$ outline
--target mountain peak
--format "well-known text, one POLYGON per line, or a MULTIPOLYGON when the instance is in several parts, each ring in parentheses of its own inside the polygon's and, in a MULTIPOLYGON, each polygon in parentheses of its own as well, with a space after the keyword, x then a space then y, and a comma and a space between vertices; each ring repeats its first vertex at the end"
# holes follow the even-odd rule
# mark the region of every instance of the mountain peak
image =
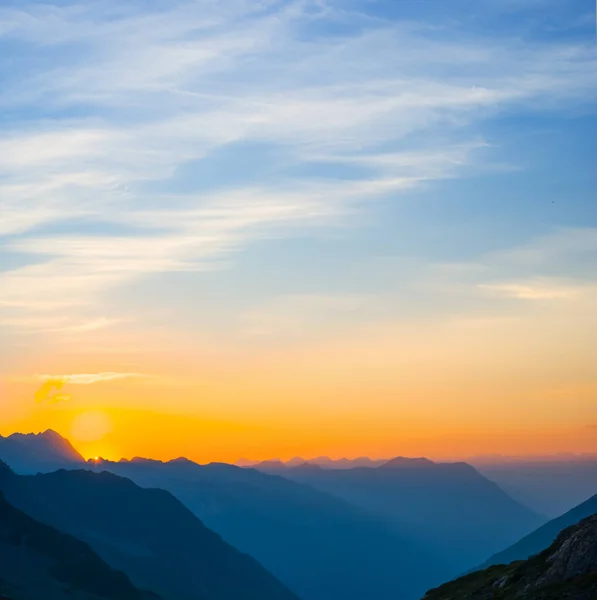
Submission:
POLYGON ((47 430, 39 434, 42 437, 44 437, 49 440, 56 441, 62 441, 67 442, 67 440, 57 432, 55 430, 51 429, 47 429, 47 430))
POLYGON ((10 465, 17 473, 27 473, 46 472, 78 464, 85 464, 84 459, 68 440, 52 429, 49 429, 43 432, 35 433, 14 433, 7 437, 0 437, 0 458, 10 465))
POLYGON ((131 458, 129 462, 135 464, 163 464, 163 461, 148 458, 140 457, 136 457, 138 456, 131 458))
POLYGON ((198 464, 193 461, 185 457, 178 457, 178 458, 168 461, 169 464, 180 465, 193 465, 198 464))

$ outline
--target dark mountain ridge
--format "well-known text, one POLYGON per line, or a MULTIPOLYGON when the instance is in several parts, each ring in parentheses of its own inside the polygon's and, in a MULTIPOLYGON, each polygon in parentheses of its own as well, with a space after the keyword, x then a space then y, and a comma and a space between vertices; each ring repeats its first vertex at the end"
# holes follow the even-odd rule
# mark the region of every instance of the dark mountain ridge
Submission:
POLYGON ((14 600, 106 600, 149 600, 158 596, 136 589, 125 574, 110 567, 85 543, 33 519, 26 514, 12 506, 0 491, 0 593, 10 596, 14 600))
POLYGON ((0 487, 9 502, 38 520, 85 541, 110 565, 125 572, 137 586, 154 591, 169 600, 296 600, 296 596, 285 587, 252 558, 239 552, 206 527, 193 514, 168 492, 156 489, 143 489, 128 479, 106 472, 97 473, 80 470, 62 470, 51 473, 25 476, 18 475, 6 467, 0 469, 0 487))

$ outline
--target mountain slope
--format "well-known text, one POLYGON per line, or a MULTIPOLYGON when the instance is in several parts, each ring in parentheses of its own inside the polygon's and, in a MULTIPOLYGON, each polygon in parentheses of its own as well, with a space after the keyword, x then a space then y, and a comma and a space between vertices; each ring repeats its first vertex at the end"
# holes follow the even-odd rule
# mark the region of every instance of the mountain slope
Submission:
POLYGON ((549 546, 564 529, 575 524, 588 517, 597 514, 597 495, 596 495, 559 517, 548 522, 516 543, 502 551, 494 555, 486 562, 484 566, 496 564, 505 564, 517 560, 524 560, 531 556, 539 553, 549 546))
POLYGON ((48 472, 63 468, 74 468, 85 464, 85 460, 73 447, 70 442, 51 429, 39 434, 25 434, 15 433, 7 437, 0 436, 0 459, 10 466, 16 473, 31 474, 39 472, 48 472))
POLYGON ((236 547, 258 559, 263 565, 305 600, 328 600, 332 598, 355 600, 370 597, 379 600, 405 600, 418 597, 429 587, 457 574, 447 563, 432 555, 393 525, 337 498, 283 478, 225 464, 199 465, 183 458, 165 463, 143 459, 114 463, 104 461, 93 467, 98 470, 107 470, 127 477, 144 486, 161 487, 173 493, 204 522, 236 547))
POLYGON ((495 565, 485 570, 472 573, 428 592, 424 600, 595 600, 597 596, 597 516, 592 516, 561 532, 551 546, 539 554, 525 561, 514 562, 508 565, 495 565))
POLYGON ((409 459, 399 457, 376 468, 357 468, 345 470, 332 470, 306 465, 283 471, 283 476, 331 494, 390 519, 425 545, 444 555, 455 569, 465 570, 481 562, 489 555, 542 524, 542 518, 512 499, 495 484, 484 477, 467 463, 435 463, 425 458, 409 459))
POLYGON ((296 600, 296 596, 287 589, 253 559, 240 553, 203 525, 196 517, 167 491, 141 488, 127 479, 105 472, 99 474, 87 471, 60 471, 32 476, 18 476, 5 467, 0 472, 0 488, 10 503, 39 520, 86 541, 112 567, 123 570, 137 586, 152 590, 171 600, 296 600))
POLYGON ((53 528, 36 521, 10 504, 0 491, 0 592, 16 600, 142 600, 157 596, 137 590, 125 575, 111 568, 86 544, 53 528))

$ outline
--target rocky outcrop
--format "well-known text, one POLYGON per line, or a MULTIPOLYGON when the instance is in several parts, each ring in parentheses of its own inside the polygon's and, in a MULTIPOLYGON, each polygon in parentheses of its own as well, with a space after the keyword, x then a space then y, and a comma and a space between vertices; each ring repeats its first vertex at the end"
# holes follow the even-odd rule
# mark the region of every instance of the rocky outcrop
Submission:
POLYGON ((482 571, 475 572, 430 591, 426 595, 424 600, 597 600, 597 515, 593 515, 577 524, 562 531, 551 546, 539 554, 524 561, 513 562, 508 565, 495 565, 482 571))

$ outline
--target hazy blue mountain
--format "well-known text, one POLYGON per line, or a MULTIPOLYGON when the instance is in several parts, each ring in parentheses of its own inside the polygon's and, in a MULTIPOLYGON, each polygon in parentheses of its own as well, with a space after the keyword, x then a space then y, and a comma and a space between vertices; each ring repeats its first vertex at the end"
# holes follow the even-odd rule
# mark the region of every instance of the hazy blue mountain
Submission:
POLYGON ((527 560, 514 562, 507 565, 495 565, 481 571, 477 571, 428 592, 424 600, 595 600, 597 596, 597 516, 593 516, 561 532, 556 539, 547 549, 527 560))
POLYGON ((273 459, 260 462, 256 461, 252 462, 242 459, 237 462, 237 466, 251 466, 263 472, 277 472, 286 468, 292 468, 306 464, 315 465, 325 469, 349 469, 359 467, 376 467, 386 463, 388 459, 383 459, 375 460, 368 457, 358 457, 354 459, 343 458, 337 459, 332 459, 326 456, 320 456, 309 459, 304 459, 301 457, 295 457, 285 462, 278 459, 273 459))
POLYGON ((597 457, 566 459, 558 458, 551 460, 542 459, 538 460, 500 461, 496 458, 496 462, 480 461, 477 467, 480 472, 495 482, 513 497, 540 513, 554 518, 597 493, 597 457))
POLYGON ((15 600, 140 600, 159 599, 156 595, 138 590, 124 573, 111 569, 86 543, 35 520, 11 505, 0 491, 0 594, 15 600))
POLYGON ((517 560, 524 560, 531 556, 539 553, 549 546, 564 529, 575 524, 588 517, 597 514, 597 494, 588 500, 557 518, 550 521, 504 550, 494 555, 486 562, 484 566, 496 564, 508 563, 517 560))
POLYGON ((305 600, 329 600, 333 598, 356 600, 371 598, 378 600, 404 600, 418 597, 431 585, 437 584, 458 573, 448 560, 440 560, 393 524, 335 497, 283 478, 226 464, 214 463, 202 466, 185 459, 180 459, 165 463, 143 459, 115 463, 103 462, 93 468, 107 470, 129 477, 140 485, 167 488, 208 525, 236 547, 252 555, 305 600))
POLYGON ((73 447, 70 442, 52 430, 48 430, 42 433, 36 434, 31 433, 27 434, 15 433, 6 437, 0 436, 0 459, 10 466, 14 471, 23 474, 28 474, 40 472, 50 472, 62 468, 68 468, 79 467, 85 464, 85 460, 73 447))
POLYGON ((376 468, 357 468, 345 470, 330 470, 311 465, 305 465, 283 471, 284 477, 311 486, 374 512, 391 520, 428 547, 445 556, 457 568, 464 570, 483 561, 486 556, 515 541, 544 522, 542 518, 526 507, 515 501, 496 485, 466 463, 436 463, 424 458, 411 459, 399 457, 376 468))
POLYGON ((168 600, 297 600, 296 596, 252 558, 239 552, 202 524, 200 520, 168 492, 155 489, 144 489, 129 480, 107 472, 97 473, 80 470, 61 470, 53 473, 22 476, 14 473, 5 466, 0 471, 0 488, 9 502, 32 517, 87 542, 109 565, 125 572, 138 587, 155 591, 168 600))

